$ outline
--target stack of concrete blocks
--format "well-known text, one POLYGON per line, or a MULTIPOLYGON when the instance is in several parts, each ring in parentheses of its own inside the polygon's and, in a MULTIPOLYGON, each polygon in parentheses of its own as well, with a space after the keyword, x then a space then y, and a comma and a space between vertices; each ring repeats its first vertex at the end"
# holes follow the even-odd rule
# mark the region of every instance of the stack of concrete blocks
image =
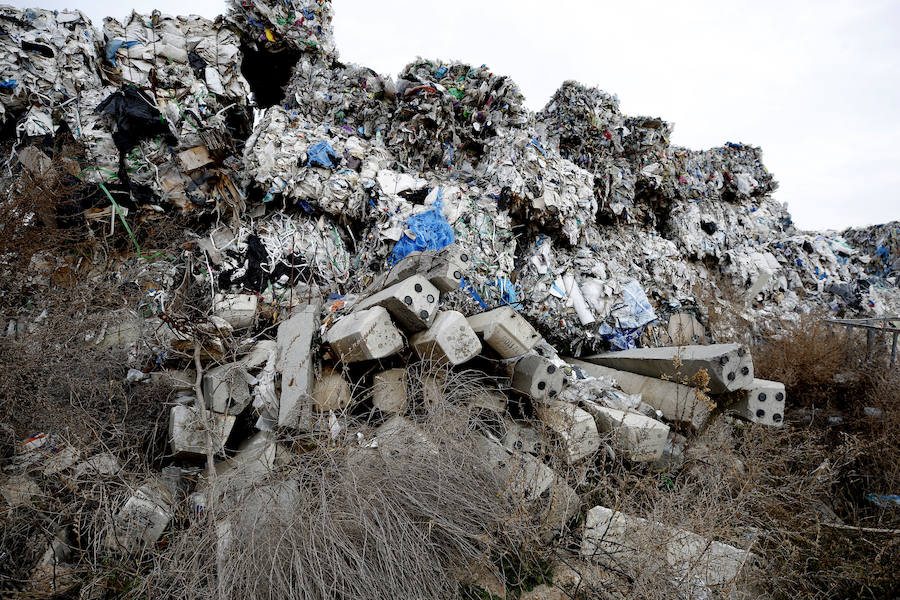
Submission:
POLYGON ((441 311, 428 329, 412 336, 410 340, 410 345, 421 359, 435 362, 437 366, 450 365, 455 366, 471 360, 481 352, 482 347, 478 337, 471 327, 463 314, 457 311, 441 311))
POLYGON ((325 339, 337 354, 342 362, 349 363, 367 360, 375 360, 391 356, 403 349, 404 343, 401 333, 394 325, 387 310, 381 306, 374 306, 367 309, 352 313, 341 318, 328 332, 325 339))
POLYGON ((476 333, 483 338, 485 343, 504 359, 511 359, 525 355, 529 352, 541 341, 541 337, 526 319, 510 306, 504 306, 499 308, 474 315, 468 318, 469 324, 476 333))
POLYGON ((208 448, 213 454, 219 454, 223 452, 225 443, 229 436, 237 417, 232 414, 223 414, 187 405, 176 405, 171 408, 169 423, 169 442, 173 455, 188 458, 197 458, 206 456, 208 448))
POLYGON ((114 518, 105 541, 106 548, 129 554, 135 553, 142 548, 159 540, 174 515, 171 492, 160 480, 150 480, 134 492, 114 518))
POLYGON ((779 426, 783 425, 786 396, 785 387, 783 383, 756 378, 741 392, 742 396, 739 400, 730 406, 728 410, 737 415, 753 422, 771 426, 779 426))
POLYGON ((709 399, 695 388, 674 382, 641 375, 625 371, 621 371, 576 359, 566 358, 568 363, 581 369, 589 376, 611 378, 627 394, 640 394, 643 401, 662 413, 663 417, 669 421, 689 423, 696 429, 700 429, 709 417, 712 406, 709 399))
POLYGON ((385 308, 399 325, 407 331, 413 333, 429 328, 436 316, 439 297, 439 291, 423 275, 414 275, 362 300, 356 307, 354 311, 361 311, 377 306, 385 308))
POLYGON ((660 460, 666 447, 666 442, 669 432, 669 426, 659 421, 640 414, 606 407, 591 401, 583 401, 582 404, 594 418, 600 431, 613 433, 617 446, 626 452, 629 459, 636 462, 654 462, 660 460))
POLYGON ((639 569, 675 573, 681 583, 692 583, 699 581, 708 586, 727 584, 740 576, 746 567, 758 558, 749 551, 711 540, 692 532, 667 526, 661 523, 626 515, 598 505, 588 512, 582 537, 581 555, 587 559, 616 566, 629 565, 639 569))
POLYGON ((749 351, 741 344, 715 344, 704 346, 687 346, 633 349, 584 357, 584 361, 619 370, 643 375, 659 379, 663 378, 680 383, 689 382, 701 371, 705 371, 709 376, 708 388, 711 393, 718 394, 745 388, 752 383, 754 376, 752 358, 749 351))
POLYGON ((291 316, 280 324, 277 333, 278 356, 275 370, 281 373, 281 391, 278 418, 278 426, 308 431, 312 430, 312 402, 314 363, 312 352, 312 343, 320 322, 321 300, 315 300, 308 304, 294 308, 291 316))

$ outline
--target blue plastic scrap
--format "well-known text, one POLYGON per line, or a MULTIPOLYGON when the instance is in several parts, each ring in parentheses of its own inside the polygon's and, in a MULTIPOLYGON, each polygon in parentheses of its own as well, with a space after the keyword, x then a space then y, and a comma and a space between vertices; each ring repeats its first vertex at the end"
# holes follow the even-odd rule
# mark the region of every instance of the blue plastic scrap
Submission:
POLYGON ((104 51, 106 59, 111 65, 116 66, 116 62, 115 53, 121 48, 129 49, 130 48, 141 43, 140 41, 128 41, 117 39, 113 39, 106 43, 104 51))
POLYGON ((329 168, 336 166, 334 160, 339 158, 330 144, 326 140, 312 145, 307 150, 308 159, 307 160, 307 166, 319 166, 329 168))
POLYGON ((599 335, 610 344, 610 348, 614 351, 634 349, 637 347, 636 343, 644 328, 642 327, 632 329, 622 328, 614 328, 606 323, 602 323, 598 330, 599 335))
POLYGON ((0 81, 0 89, 5 90, 13 90, 17 87, 18 83, 16 79, 12 78, 0 81))
POLYGON ((885 507, 894 506, 900 508, 900 495, 890 494, 892 495, 878 495, 871 493, 866 495, 866 499, 880 507, 885 507))
POLYGON ((495 281, 488 284, 496 288, 501 305, 511 305, 515 310, 520 310, 522 306, 518 299, 517 292, 522 291, 507 278, 497 277, 495 281))
POLYGON ((452 244, 455 238, 453 228, 446 222, 441 213, 442 203, 441 192, 439 188, 436 200, 428 211, 410 216, 406 222, 408 231, 412 233, 414 237, 410 237, 405 233, 395 245, 390 258, 390 264, 395 264, 410 253, 414 251, 435 250, 440 250, 452 244))
POLYGON ((629 314, 618 317, 619 326, 624 329, 633 329, 642 327, 656 319, 657 317, 644 291, 636 280, 632 280, 623 287, 622 292, 624 301, 629 310, 629 314))
POLYGON ((483 300, 473 285, 464 277, 460 280, 460 288, 470 294, 476 302, 480 305, 483 310, 489 310, 488 306, 483 300))

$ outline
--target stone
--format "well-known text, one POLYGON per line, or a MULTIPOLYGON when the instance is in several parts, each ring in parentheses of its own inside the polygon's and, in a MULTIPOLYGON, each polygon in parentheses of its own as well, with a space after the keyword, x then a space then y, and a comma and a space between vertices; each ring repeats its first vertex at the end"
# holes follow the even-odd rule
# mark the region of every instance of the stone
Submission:
POLYGON ((341 318, 327 333, 325 339, 343 362, 348 363, 385 358, 403 350, 404 342, 400 332, 393 323, 387 310, 380 305, 367 309, 349 314, 341 318))
POLYGON ((709 376, 709 392, 717 394, 744 388, 751 384, 754 378, 752 358, 749 351, 741 344, 715 344, 704 346, 687 346, 633 349, 584 357, 581 360, 615 369, 661 379, 666 379, 682 383, 690 380, 701 371, 705 371, 709 376))
POLYGON ((213 303, 213 314, 225 320, 235 329, 242 329, 247 328, 253 325, 256 315, 258 304, 258 296, 250 294, 216 294, 213 303))
POLYGON ((538 416, 548 428, 554 432, 566 451, 566 460, 568 464, 574 464, 596 453, 600 446, 600 436, 593 416, 587 412, 570 403, 555 400, 537 405, 536 410, 538 416))
POLYGON ((314 367, 314 361, 312 353, 312 343, 320 322, 319 314, 321 307, 321 299, 315 299, 312 303, 294 308, 291 317, 280 324, 277 333, 278 358, 275 369, 281 373, 281 391, 278 415, 278 426, 310 431, 312 425, 312 399, 314 367))
POLYGON ((206 456, 207 448, 207 419, 213 424, 212 438, 212 453, 217 454, 222 452, 226 441, 236 420, 236 415, 225 415, 210 411, 203 411, 193 406, 177 405, 170 410, 169 431, 169 443, 173 454, 182 457, 197 457, 206 456))
POLYGON ((583 401, 583 405, 594 417, 599 430, 603 432, 613 432, 617 445, 626 452, 630 460, 637 462, 654 462, 660 459, 665 449, 669 429, 667 425, 643 415, 605 407, 591 401, 583 401))
POLYGON ((373 379, 373 405, 385 414, 401 414, 406 411, 408 404, 408 391, 406 369, 396 368, 383 371, 375 375, 373 379))
POLYGON ((468 318, 469 324, 476 333, 483 337, 486 344, 499 354, 502 358, 509 359, 521 356, 532 350, 540 342, 541 337, 526 319, 510 306, 505 306, 475 315, 468 318))
POLYGON ((339 410, 345 408, 350 404, 352 399, 351 392, 348 382, 341 375, 341 374, 330 368, 324 368, 320 376, 315 381, 312 394, 313 402, 316 410, 320 412, 326 412, 330 410, 339 410))
POLYGON ((140 487, 128 500, 113 520, 112 527, 106 538, 105 544, 108 548, 127 554, 132 554, 148 544, 152 544, 160 538, 174 516, 170 491, 160 481, 151 480, 140 487))
POLYGON ((505 449, 497 440, 491 439, 483 435, 476 435, 474 439, 479 453, 493 469, 494 473, 506 492, 515 501, 525 500, 530 502, 542 497, 549 497, 549 488, 557 481, 558 475, 540 460, 529 454, 521 452, 512 453, 505 449))
POLYGON ((435 287, 422 275, 414 275, 383 290, 361 301, 356 308, 356 312, 376 306, 381 306, 388 310, 399 325, 409 332, 417 332, 428 328, 436 318, 439 295, 439 290, 435 287))
POLYGON ((700 429, 709 417, 711 410, 711 404, 707 397, 695 388, 677 383, 610 368, 576 359, 565 358, 567 362, 582 369, 588 376, 613 378, 621 389, 628 394, 640 394, 642 401, 659 411, 667 420, 690 423, 695 429, 700 429))
POLYGON ((707 585, 719 585, 727 583, 737 577, 748 563, 756 560, 756 556, 749 552, 717 541, 713 541, 694 533, 644 519, 623 514, 602 506, 596 506, 588 512, 582 537, 581 555, 587 559, 607 561, 613 564, 629 564, 637 568, 656 570, 669 569, 683 582, 693 582, 698 580, 707 585))
POLYGON ((449 364, 455 366, 471 360, 481 352, 482 346, 478 337, 469 325, 464 315, 457 311, 441 311, 428 329, 414 335, 410 339, 410 344, 418 356, 424 360, 434 361, 438 365, 449 364))
POLYGON ((783 425, 786 397, 785 384, 778 382, 756 378, 741 393, 742 397, 733 404, 728 407, 728 411, 755 423, 772 426, 779 426, 783 425))
POLYGON ((534 400, 539 402, 555 398, 563 389, 565 382, 565 377, 562 369, 548 359, 536 354, 529 354, 521 359, 515 364, 511 381, 512 389, 529 396, 534 400))
POLYGON ((205 374, 203 380, 203 393, 207 408, 221 414, 240 414, 250 402, 251 397, 248 380, 252 380, 243 363, 239 362, 210 368, 205 374))
POLYGON ((442 292, 448 292, 459 289, 461 281, 470 268, 472 263, 471 258, 467 252, 452 244, 438 252, 433 258, 427 272, 427 279, 442 292))

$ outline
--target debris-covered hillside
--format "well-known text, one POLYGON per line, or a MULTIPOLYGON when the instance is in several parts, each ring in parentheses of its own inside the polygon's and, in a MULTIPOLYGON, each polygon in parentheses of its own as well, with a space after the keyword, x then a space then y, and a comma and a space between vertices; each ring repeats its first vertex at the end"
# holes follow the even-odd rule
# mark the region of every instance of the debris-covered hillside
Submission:
MULTIPOLYGON (((861 443, 822 462, 816 444, 832 448, 831 432, 797 441, 790 395, 814 389, 868 403, 867 419, 896 401, 887 379, 872 380, 873 342, 862 370, 851 338, 814 338, 821 318, 883 318, 900 312, 900 224, 820 234, 797 230, 757 147, 735 141, 701 152, 671 145, 672 125, 661 118, 625 115, 614 95, 567 80, 539 113, 528 110, 514 80, 482 66, 418 58, 395 78, 339 61, 329 0, 233 1, 217 20, 150 14, 92 24, 79 12, 0 7, 0 114, 4 154, 0 252, 4 358, 2 509, 9 524, 0 543, 0 592, 29 597, 303 598, 592 597, 769 597, 840 590, 846 578, 791 579, 785 568, 813 552, 784 529, 866 523, 891 532, 890 499, 855 513, 862 495, 826 502, 843 476, 871 456, 861 443), (809 334, 806 371, 774 358, 792 332, 809 334), (789 525, 774 500, 797 508, 789 525), (777 512, 782 530, 764 524, 777 512)), ((831 420, 862 411, 825 402, 831 420)), ((880 440, 896 435, 896 423, 879 429, 880 440)), ((882 559, 898 555, 891 537, 882 559)))

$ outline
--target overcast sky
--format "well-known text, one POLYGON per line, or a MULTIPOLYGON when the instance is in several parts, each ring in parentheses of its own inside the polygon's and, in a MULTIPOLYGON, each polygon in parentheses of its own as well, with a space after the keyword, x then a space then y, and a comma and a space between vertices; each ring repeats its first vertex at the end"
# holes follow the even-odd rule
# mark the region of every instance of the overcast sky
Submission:
MULTIPOLYGON (((798 226, 805 229, 841 228, 900 219, 900 38, 900 2, 893 0, 780 0, 675 2, 658 0, 607 1, 455 0, 449 3, 414 0, 334 0, 335 34, 341 58, 393 75, 417 56, 488 64, 495 72, 510 75, 521 87, 531 109, 540 109, 563 80, 574 79, 618 95, 623 113, 658 116, 675 123, 673 143, 698 149, 738 141, 763 147, 765 163, 781 184, 775 198, 787 202, 798 226)), ((156 8, 171 14, 196 13, 210 18, 226 10, 220 0, 123 0, 114 4, 90 0, 46 0, 42 8, 80 7, 99 27, 106 13, 121 19, 133 8, 145 14, 156 8)), ((20 6, 36 4, 14 0, 20 6)))

